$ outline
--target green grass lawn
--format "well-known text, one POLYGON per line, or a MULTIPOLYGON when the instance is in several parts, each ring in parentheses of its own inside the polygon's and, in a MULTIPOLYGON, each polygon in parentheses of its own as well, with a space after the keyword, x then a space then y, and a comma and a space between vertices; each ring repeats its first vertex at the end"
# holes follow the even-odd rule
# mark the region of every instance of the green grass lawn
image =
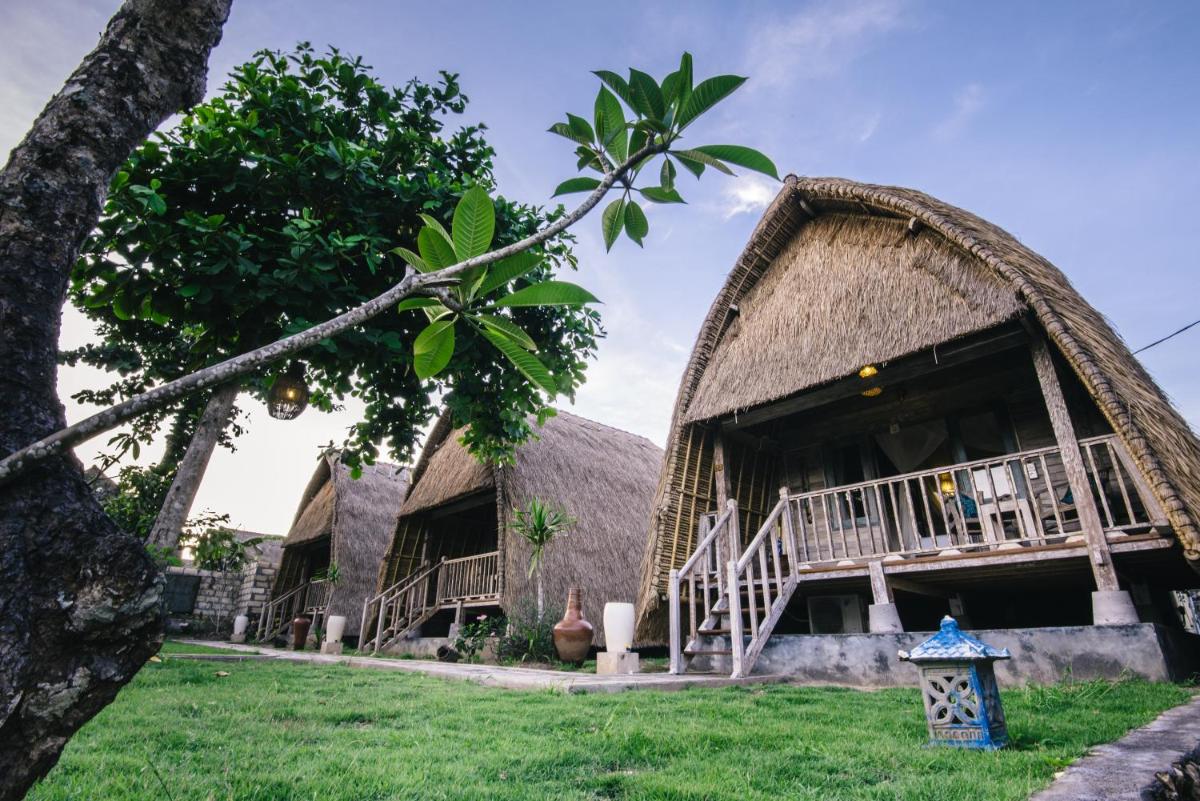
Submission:
POLYGON ((914 690, 860 691, 774 686, 573 696, 500 690, 406 674, 344 667, 252 662, 219 664, 169 659, 148 665, 122 694, 69 744, 58 767, 31 793, 31 799, 197 799, 361 801, 369 799, 640 799, 927 799, 931 801, 1023 799, 1093 744, 1109 741, 1189 698, 1190 689, 1172 685, 1131 682, 1007 690, 1004 695, 1014 746, 998 753, 982 753, 926 748, 919 694, 914 690))

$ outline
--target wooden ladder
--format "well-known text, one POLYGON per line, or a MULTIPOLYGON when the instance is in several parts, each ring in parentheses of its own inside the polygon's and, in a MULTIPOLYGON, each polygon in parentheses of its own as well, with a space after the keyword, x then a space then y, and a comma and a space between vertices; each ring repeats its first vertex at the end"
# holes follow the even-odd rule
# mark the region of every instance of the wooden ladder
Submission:
POLYGON ((680 569, 671 571, 668 590, 670 641, 670 669, 673 674, 687 671, 696 657, 729 657, 732 677, 748 675, 798 586, 795 561, 789 556, 797 552, 791 505, 786 488, 780 491, 780 500, 746 548, 741 549, 736 500, 730 500, 721 516, 706 515, 701 519, 698 548, 680 569))
POLYGON ((371 620, 375 621, 375 635, 372 641, 372 652, 376 653, 387 648, 425 623, 439 610, 436 593, 431 591, 430 578, 440 571, 445 560, 441 559, 437 563, 423 565, 414 572, 364 603, 362 626, 360 634, 360 649, 366 651, 366 636, 371 620))

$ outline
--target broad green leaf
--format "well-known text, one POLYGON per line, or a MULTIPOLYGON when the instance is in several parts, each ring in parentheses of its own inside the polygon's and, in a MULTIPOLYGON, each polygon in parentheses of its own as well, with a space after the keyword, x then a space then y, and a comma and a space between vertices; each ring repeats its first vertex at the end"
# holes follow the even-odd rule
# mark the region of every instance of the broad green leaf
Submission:
POLYGON ((189 284, 180 288, 177 292, 178 295, 182 297, 189 298, 195 296, 201 291, 202 287, 197 284, 189 284))
POLYGON ((645 117, 656 120, 661 120, 665 113, 665 103, 661 89, 651 76, 635 69, 631 69, 629 85, 632 98, 632 107, 645 117))
POLYGON ((552 280, 542 282, 525 287, 495 301, 493 306, 500 307, 550 306, 573 306, 600 301, 585 289, 572 283, 552 280))
POLYGON ((614 95, 602 86, 595 101, 595 110, 596 130, 600 138, 600 142, 612 156, 617 163, 623 162, 627 155, 626 123, 620 103, 614 95))
POLYGON ((434 268, 428 265, 422 258, 412 251, 402 247, 397 247, 392 250, 393 253, 399 256, 414 269, 422 273, 431 272, 434 268))
POLYGON ((495 315, 480 314, 475 318, 489 328, 508 337, 527 350, 537 352, 536 344, 528 334, 511 320, 507 318, 495 315))
POLYGON ((694 150, 685 150, 681 151, 671 151, 672 155, 676 156, 686 167, 688 161, 696 162, 702 165, 710 166, 728 175, 735 175, 730 168, 717 159, 705 153, 694 150))
POLYGON ((441 269, 455 264, 458 260, 451 242, 441 233, 430 227, 423 227, 418 234, 418 248, 422 259, 431 270, 441 269))
POLYGON ((485 190, 477 186, 466 191, 458 202, 454 213, 452 226, 454 249, 460 261, 469 259, 487 252, 493 239, 495 226, 495 212, 493 202, 485 190))
POLYGON ((657 203, 686 203, 675 189, 663 189, 660 187, 646 187, 638 190, 647 200, 657 203))
POLYGON ((682 130, 699 116, 711 108, 738 88, 745 82, 746 78, 732 75, 724 75, 710 78, 700 83, 686 100, 676 117, 677 130, 682 130))
POLYGON ((445 229, 440 221, 429 215, 423 213, 419 215, 426 225, 441 235, 449 244, 453 245, 453 240, 450 233, 445 229))
POLYGON ((561 195, 594 190, 600 185, 600 180, 590 177, 583 176, 569 179, 558 185, 551 197, 556 197, 561 195))
POLYGON ((648 232, 648 221, 639 205, 633 201, 629 201, 626 205, 624 216, 625 220, 625 229, 630 238, 640 246, 643 246, 643 241, 648 232))
POLYGON ((557 387, 550 372, 538 358, 518 345, 506 335, 498 333, 485 326, 482 330, 485 337, 532 383, 552 396, 557 393, 557 387))
POLYGON ((592 143, 595 139, 595 134, 590 124, 583 118, 573 114, 567 113, 569 127, 581 143, 592 143))
POLYGON ((664 158, 663 164, 660 173, 660 185, 663 190, 670 190, 674 189, 676 174, 676 169, 673 163, 668 159, 664 158))
POLYGON ((592 137, 585 138, 581 136, 567 123, 561 122, 556 122, 547 130, 575 142, 586 145, 592 142, 592 137))
POLYGON ((679 158, 679 163, 699 180, 705 168, 704 164, 697 162, 686 161, 679 158))
POLYGON ((636 108, 631 90, 629 84, 619 74, 606 70, 598 70, 592 72, 604 83, 609 87, 631 108, 636 108))
POLYGON ((673 103, 676 99, 676 95, 678 91, 680 83, 680 76, 678 71, 669 74, 664 78, 661 85, 661 89, 665 102, 669 105, 673 103))
POLYGON ((419 378, 423 380, 437 375, 449 362, 454 352, 454 319, 435 321, 425 328, 413 342, 414 370, 419 378))
POLYGON ((602 215, 602 231, 607 250, 610 250, 620 233, 624 223, 624 198, 619 198, 608 205, 602 215))
MULTIPOLYGON (((124 320, 128 320, 133 317, 133 313, 129 306, 129 298, 124 294, 119 294, 113 298, 112 305, 112 309, 115 316, 119 319, 124 320)), ((179 291, 180 294, 189 287, 185 287, 179 291)), ((190 293, 195 295, 195 292, 190 293)))
POLYGON ((527 273, 539 265, 542 260, 542 253, 532 250, 526 250, 493 264, 478 288, 477 293, 481 295, 485 295, 506 284, 510 281, 527 273))
POLYGON ((648 136, 645 130, 639 127, 631 131, 629 138, 628 151, 629 155, 636 153, 644 147, 648 140, 648 136))
POLYGON ((751 148, 735 145, 709 145, 692 148, 693 151, 705 154, 723 162, 727 162, 762 173, 779 180, 777 169, 771 160, 763 154, 751 148))
POLYGON ((682 55, 679 70, 678 69, 679 81, 678 96, 680 100, 685 101, 693 93, 693 61, 691 53, 685 51, 682 55))
POLYGON ((437 306, 441 305, 437 299, 425 297, 410 297, 399 302, 397 306, 397 311, 401 312, 437 306))

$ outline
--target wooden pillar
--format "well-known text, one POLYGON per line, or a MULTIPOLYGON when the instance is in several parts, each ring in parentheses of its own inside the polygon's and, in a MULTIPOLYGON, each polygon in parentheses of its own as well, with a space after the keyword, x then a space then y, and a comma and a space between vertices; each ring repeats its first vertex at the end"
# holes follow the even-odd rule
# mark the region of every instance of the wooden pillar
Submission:
POLYGON ((882 561, 878 560, 872 560, 868 562, 868 566, 874 604, 893 604, 893 593, 884 572, 882 561))
POLYGON ((1031 344, 1032 356, 1066 474, 1087 544, 1096 586, 1099 591, 1118 591, 1119 584, 1100 517, 1095 502, 1069 412, 1047 342, 1041 334, 1034 334, 1031 344))
MULTIPOLYGON (((716 491, 716 512, 718 517, 726 511, 732 492, 729 466, 727 460, 727 450, 724 435, 719 425, 714 435, 713 448, 713 473, 716 491)), ((717 579, 719 591, 724 592, 726 563, 731 559, 737 559, 741 555, 730 544, 732 536, 724 535, 717 538, 716 546, 718 573, 717 579)), ((736 520, 731 520, 729 530, 731 532, 737 530, 736 520)), ((737 512, 732 513, 736 516, 737 512)))

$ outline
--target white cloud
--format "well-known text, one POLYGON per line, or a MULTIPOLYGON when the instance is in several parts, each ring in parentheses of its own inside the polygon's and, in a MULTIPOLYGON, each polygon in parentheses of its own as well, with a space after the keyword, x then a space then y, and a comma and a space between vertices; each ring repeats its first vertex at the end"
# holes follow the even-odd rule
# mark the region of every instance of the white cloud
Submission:
POLYGON ((726 182, 723 191, 723 215, 726 220, 743 213, 757 213, 766 208, 778 193, 779 187, 777 183, 751 173, 726 182))
POLYGON ((809 5, 789 18, 765 20, 752 31, 748 47, 748 74, 755 76, 752 85, 763 86, 783 85, 803 79, 835 73, 860 56, 876 37, 908 24, 906 3, 902 0, 855 0, 851 2, 832 2, 825 0, 809 5))
POLYGON ((971 121, 984 107, 986 103, 986 94, 983 86, 975 81, 964 86, 955 96, 953 107, 949 115, 939 122, 935 127, 933 133, 938 140, 947 140, 954 139, 962 133, 971 121))
POLYGON ((876 132, 882 119, 882 114, 879 112, 874 112, 864 123, 857 140, 861 143, 867 142, 876 132))

